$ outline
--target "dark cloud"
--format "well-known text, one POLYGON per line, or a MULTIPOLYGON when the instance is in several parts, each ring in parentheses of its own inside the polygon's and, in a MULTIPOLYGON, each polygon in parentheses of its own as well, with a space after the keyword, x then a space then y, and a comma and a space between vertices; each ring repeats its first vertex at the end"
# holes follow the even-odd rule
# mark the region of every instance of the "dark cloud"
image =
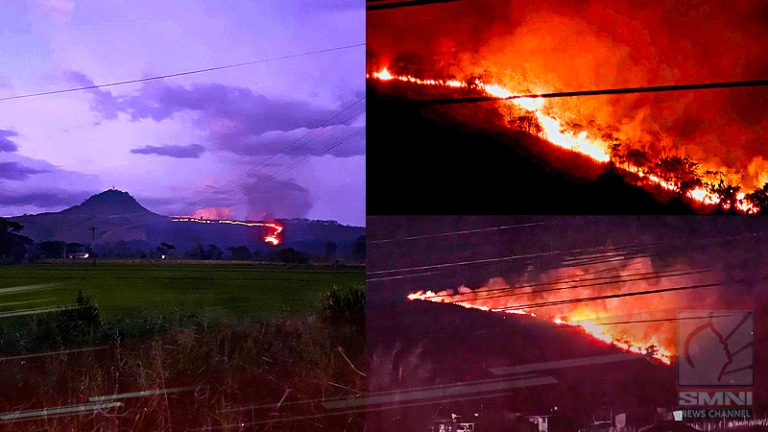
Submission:
POLYGON ((18 146, 9 138, 19 135, 17 133, 11 130, 0 130, 0 152, 14 152, 18 150, 18 146))
MULTIPOLYGON (((246 88, 213 83, 185 87, 162 82, 153 82, 143 86, 137 94, 123 97, 113 96, 110 92, 97 89, 91 90, 94 97, 92 108, 106 118, 115 118, 121 111, 127 114, 134 120, 151 119, 155 121, 163 121, 181 112, 194 112, 198 117, 197 125, 206 129, 212 142, 218 149, 242 155, 255 156, 282 154, 302 156, 322 151, 329 144, 344 137, 344 133, 365 128, 358 119, 365 111, 365 103, 347 101, 340 105, 341 109, 330 109, 319 107, 303 101, 272 99, 246 88), (294 142, 307 132, 311 133, 299 142, 294 142)), ((334 156, 341 157, 364 154, 365 150, 363 140, 357 140, 354 144, 346 143, 329 153, 334 156)), ((70 79, 85 86, 94 84, 88 77, 78 72, 69 72, 70 79)))
POLYGON ((37 169, 25 166, 17 162, 0 162, 0 179, 15 180, 26 180, 30 175, 49 172, 46 170, 37 169))
MULTIPOLYGON (((89 91, 93 98, 91 108, 95 111, 101 114, 104 119, 116 119, 119 113, 119 103, 115 97, 108 91, 102 90, 98 88, 94 88, 89 91)), ((75 71, 66 71, 65 78, 69 81, 81 87, 88 87, 96 85, 90 78, 81 72, 75 71)))
POLYGON ((119 108, 130 115, 135 120, 150 118, 156 121, 164 120, 181 111, 195 111, 208 121, 218 123, 213 127, 222 127, 225 122, 228 129, 240 130, 241 133, 260 134, 268 131, 279 130, 287 131, 303 127, 313 128, 319 126, 332 115, 334 111, 316 107, 306 102, 271 99, 246 88, 230 86, 214 83, 193 85, 189 88, 161 83, 153 83, 143 86, 140 94, 119 99, 119 108))
POLYGON ((0 191, 0 203, 5 206, 26 207, 24 206, 36 207, 45 209, 50 208, 59 208, 72 206, 80 203, 93 194, 93 192, 75 192, 59 189, 49 189, 42 191, 28 191, 17 193, 13 193, 5 191, 0 191))
POLYGON ((197 144, 192 144, 188 145, 176 145, 154 146, 149 145, 144 147, 133 149, 129 152, 136 154, 153 154, 177 158, 199 158, 205 150, 204 146, 197 144))

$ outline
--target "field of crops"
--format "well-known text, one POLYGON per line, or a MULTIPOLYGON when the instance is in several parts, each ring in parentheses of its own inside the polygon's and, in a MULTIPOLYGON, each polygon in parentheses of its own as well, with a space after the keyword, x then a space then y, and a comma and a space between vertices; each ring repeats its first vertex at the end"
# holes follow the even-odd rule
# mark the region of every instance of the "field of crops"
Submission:
POLYGON ((239 320, 261 319, 302 314, 316 310, 321 295, 335 286, 344 287, 361 286, 364 282, 364 269, 360 267, 295 267, 274 265, 230 263, 121 262, 99 263, 95 266, 85 262, 0 267, 0 317, 7 312, 72 304, 79 290, 92 297, 105 319, 130 315, 138 311, 166 313, 174 309, 197 312, 206 311, 239 320))
POLYGON ((327 430, 362 430, 362 413, 324 407, 320 401, 352 397, 365 390, 364 358, 364 268, 320 266, 295 267, 246 263, 124 262, 64 263, 0 267, 0 358, 4 367, 0 372, 0 388, 15 389, 0 395, 0 431, 141 430, 264 430, 302 431, 312 427, 327 430))

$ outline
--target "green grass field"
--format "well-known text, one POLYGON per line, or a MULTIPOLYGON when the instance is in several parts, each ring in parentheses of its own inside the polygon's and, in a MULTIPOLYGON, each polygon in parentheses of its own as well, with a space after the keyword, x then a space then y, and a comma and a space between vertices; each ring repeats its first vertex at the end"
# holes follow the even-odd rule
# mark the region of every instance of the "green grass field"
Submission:
POLYGON ((94 267, 85 262, 69 263, 40 264, 0 267, 0 317, 4 312, 53 306, 71 305, 80 288, 87 295, 92 296, 104 319, 126 317, 139 312, 156 312, 165 313, 179 308, 187 311, 220 313, 238 320, 261 319, 316 312, 322 294, 334 286, 343 287, 363 286, 364 268, 298 267, 258 264, 165 262, 151 263, 100 263, 94 267), (8 289, 40 284, 56 284, 19 292, 8 289))

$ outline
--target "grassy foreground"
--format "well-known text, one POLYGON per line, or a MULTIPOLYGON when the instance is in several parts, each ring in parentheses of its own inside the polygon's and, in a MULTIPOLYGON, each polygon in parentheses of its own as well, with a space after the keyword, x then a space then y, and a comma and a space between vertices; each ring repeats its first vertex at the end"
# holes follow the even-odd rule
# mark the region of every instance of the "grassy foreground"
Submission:
POLYGON ((105 319, 122 318, 140 311, 166 313, 174 309, 198 312, 212 312, 237 320, 263 319, 302 314, 316 311, 322 294, 334 287, 362 286, 364 282, 364 269, 360 267, 296 267, 260 264, 166 262, 154 263, 114 262, 98 264, 94 267, 88 263, 79 262, 0 267, 0 312, 71 304, 79 289, 92 298, 105 319), (21 291, 7 290, 11 288, 43 284, 54 285, 21 291))
POLYGON ((0 268, 0 358, 4 366, 0 371, 0 388, 14 390, 0 393, 0 431, 251 431, 274 430, 287 431, 326 430, 355 432, 364 430, 364 411, 328 408, 324 402, 358 397, 366 390, 363 268, 292 267, 251 264, 133 263, 100 264, 96 266, 64 263, 0 268), (16 316, 7 315, 44 306, 78 306, 74 308, 16 316), (28 287, 58 282, 56 286, 28 287))

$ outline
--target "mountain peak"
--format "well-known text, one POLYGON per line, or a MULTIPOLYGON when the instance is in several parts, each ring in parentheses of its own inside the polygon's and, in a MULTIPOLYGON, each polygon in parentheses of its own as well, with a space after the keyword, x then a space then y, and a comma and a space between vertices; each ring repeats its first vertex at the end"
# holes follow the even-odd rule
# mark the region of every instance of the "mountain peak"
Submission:
POLYGON ((87 199, 81 204, 68 209, 70 211, 84 211, 101 214, 114 214, 151 213, 150 211, 137 202, 138 201, 127 192, 114 189, 110 189, 95 195, 87 199))

